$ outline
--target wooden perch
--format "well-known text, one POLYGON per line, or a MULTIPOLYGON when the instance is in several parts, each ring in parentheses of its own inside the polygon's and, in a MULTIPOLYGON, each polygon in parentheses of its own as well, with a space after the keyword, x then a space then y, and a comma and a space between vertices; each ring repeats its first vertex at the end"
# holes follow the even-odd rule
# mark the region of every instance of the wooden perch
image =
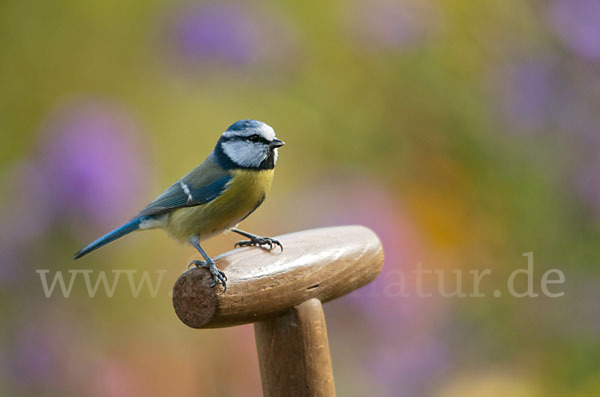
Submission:
POLYGON ((214 258, 217 267, 225 272, 228 278, 226 293, 220 285, 210 289, 212 278, 207 268, 194 268, 183 273, 175 283, 173 294, 173 304, 178 317, 187 325, 194 328, 210 328, 225 327, 254 322, 264 393, 268 396, 285 396, 335 395, 326 329, 321 303, 340 297, 372 281, 379 273, 383 264, 383 251, 380 240, 370 229, 360 226, 344 226, 309 230, 276 237, 284 246, 283 252, 276 248, 270 251, 254 247, 236 249, 214 258))
POLYGON ((224 293, 222 287, 209 288, 212 279, 208 270, 203 268, 193 268, 181 274, 174 287, 173 301, 176 313, 185 324, 194 328, 217 328, 255 322, 284 312, 312 298, 325 302, 344 295, 372 281, 380 271, 383 261, 383 252, 380 241, 371 230, 360 226, 346 226, 310 230, 277 237, 285 247, 282 253, 276 246, 271 252, 255 247, 247 247, 233 250, 214 258, 217 267, 225 272, 228 278, 227 289, 224 293))

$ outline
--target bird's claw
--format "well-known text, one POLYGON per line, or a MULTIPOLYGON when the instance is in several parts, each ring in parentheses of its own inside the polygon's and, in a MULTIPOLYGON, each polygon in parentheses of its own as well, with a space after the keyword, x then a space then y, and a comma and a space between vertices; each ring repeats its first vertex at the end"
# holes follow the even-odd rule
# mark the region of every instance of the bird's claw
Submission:
POLYGON ((208 267, 207 263, 203 261, 199 260, 192 260, 188 265, 187 269, 189 270, 190 269, 193 267, 208 267))
POLYGON ((279 247, 283 252, 283 247, 281 243, 277 240, 269 237, 262 237, 256 236, 258 237, 252 238, 249 240, 244 240, 236 242, 234 246, 236 248, 238 247, 255 246, 271 251, 275 246, 279 246, 279 247))
POLYGON ((208 268, 211 273, 213 277, 213 281, 209 287, 213 288, 219 283, 223 284, 224 289, 224 293, 226 290, 226 285, 227 277, 224 272, 219 270, 212 261, 208 262, 199 260, 192 260, 188 266, 188 269, 192 267, 192 266, 208 268))

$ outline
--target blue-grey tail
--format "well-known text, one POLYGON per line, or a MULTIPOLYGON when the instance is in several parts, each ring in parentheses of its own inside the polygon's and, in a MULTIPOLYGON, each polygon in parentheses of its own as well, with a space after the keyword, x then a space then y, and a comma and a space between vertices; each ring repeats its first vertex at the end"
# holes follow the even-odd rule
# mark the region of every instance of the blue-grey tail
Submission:
POLYGON ((74 259, 77 259, 107 244, 127 234, 139 229, 142 219, 138 217, 133 219, 127 223, 112 231, 94 241, 79 251, 74 255, 74 259))

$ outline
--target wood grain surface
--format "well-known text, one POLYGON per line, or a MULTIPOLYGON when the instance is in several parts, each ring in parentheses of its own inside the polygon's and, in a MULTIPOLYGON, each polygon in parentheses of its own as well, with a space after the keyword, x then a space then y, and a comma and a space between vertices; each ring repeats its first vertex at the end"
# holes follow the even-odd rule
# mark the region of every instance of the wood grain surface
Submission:
POLYGON ((322 397, 335 396, 335 392, 325 319, 320 301, 314 298, 295 307, 278 317, 258 322, 254 324, 256 342, 260 366, 261 377, 264 396, 269 397, 287 396, 291 397, 310 396, 318 396, 322 397))
POLYGON ((279 315, 313 298, 325 302, 342 296, 372 281, 379 273, 383 264, 383 251, 380 240, 370 229, 360 226, 343 226, 302 231, 276 237, 284 246, 283 252, 276 248, 270 252, 254 246, 236 249, 214 258, 217 267, 225 272, 228 278, 226 291, 219 285, 213 289, 209 287, 212 280, 207 269, 193 268, 183 273, 176 282, 173 291, 173 304, 178 317, 187 325, 194 328, 216 328, 256 322, 279 315))

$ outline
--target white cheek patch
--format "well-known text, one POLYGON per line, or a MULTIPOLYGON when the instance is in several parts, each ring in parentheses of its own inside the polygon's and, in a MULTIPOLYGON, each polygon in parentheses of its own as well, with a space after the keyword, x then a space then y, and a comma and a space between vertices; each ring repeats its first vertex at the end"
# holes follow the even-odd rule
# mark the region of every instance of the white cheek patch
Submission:
POLYGON ((232 141, 228 142, 224 142, 222 146, 225 153, 233 162, 243 167, 258 167, 265 158, 267 157, 268 151, 266 147, 256 145, 250 142, 242 141, 232 141))

